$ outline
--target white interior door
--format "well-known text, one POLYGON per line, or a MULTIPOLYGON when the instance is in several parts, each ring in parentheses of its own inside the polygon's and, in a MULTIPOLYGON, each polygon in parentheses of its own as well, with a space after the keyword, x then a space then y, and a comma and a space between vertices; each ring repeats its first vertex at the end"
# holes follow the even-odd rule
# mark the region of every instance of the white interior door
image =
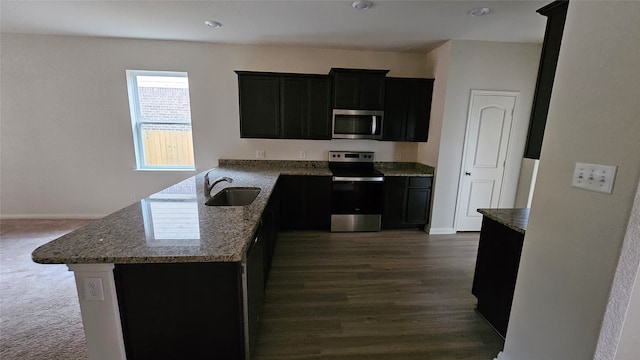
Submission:
POLYGON ((480 208, 495 208, 499 206, 502 185, 514 111, 518 96, 517 92, 491 91, 484 91, 472 90, 471 94, 465 139, 462 167, 456 214, 456 231, 480 231, 483 216, 476 211, 480 208))

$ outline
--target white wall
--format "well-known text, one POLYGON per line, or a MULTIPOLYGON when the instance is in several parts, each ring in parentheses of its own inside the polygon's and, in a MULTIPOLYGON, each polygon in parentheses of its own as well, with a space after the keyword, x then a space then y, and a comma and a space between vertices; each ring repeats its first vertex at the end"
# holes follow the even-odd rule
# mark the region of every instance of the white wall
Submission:
POLYGON ((433 72, 435 80, 433 90, 428 142, 419 144, 417 151, 417 161, 421 163, 436 166, 438 161, 438 157, 441 137, 447 86, 450 60, 451 42, 449 41, 427 54, 425 60, 427 64, 433 64, 434 68, 433 72))
POLYGON ((535 185, 539 164, 539 160, 535 159, 524 158, 522 161, 515 202, 514 205, 515 208, 527 208, 531 206, 532 197, 535 189, 535 185))
POLYGON ((630 300, 626 317, 619 342, 615 354, 615 360, 634 360, 640 353, 640 276, 637 276, 640 271, 639 267, 636 273, 636 279, 633 288, 632 296, 630 300))
MULTIPOLYGON (((528 126, 540 55, 541 45, 537 44, 505 43, 455 40, 443 45, 450 48, 439 49, 438 59, 449 60, 446 78, 447 83, 437 90, 445 92, 445 96, 436 97, 443 103, 434 103, 434 107, 441 115, 441 133, 436 173, 431 228, 431 233, 455 233, 454 223, 458 186, 460 174, 469 99, 471 90, 500 90, 521 92, 512 127, 513 137, 509 147, 503 185, 505 196, 501 201, 501 207, 512 207, 514 203, 528 126)), ((427 146, 419 146, 418 151, 418 159, 429 159, 434 152, 427 146)), ((440 63, 435 71, 440 72, 440 63)))
MULTIPOLYGON (((640 176, 640 101, 640 56, 638 44, 640 37, 640 2, 570 2, 542 149, 539 171, 521 261, 503 357, 513 360, 566 359, 593 359, 600 331, 608 331, 602 324, 640 176), (570 187, 575 162, 588 162, 617 165, 618 170, 612 195, 590 192, 570 187)), ((632 286, 635 273, 621 280, 632 286)))
POLYGON ((239 139, 237 76, 233 70, 246 70, 327 74, 331 67, 390 69, 389 76, 408 77, 432 77, 431 66, 425 61, 425 54, 299 48, 221 45, 206 43, 1 34, 1 107, 0 212, 3 217, 93 217, 104 215, 193 174, 189 172, 144 172, 135 170, 125 74, 125 69, 187 71, 189 75, 196 166, 199 172, 215 166, 219 158, 254 159, 256 150, 266 150, 266 159, 297 159, 299 150, 307 150, 307 160, 327 160, 327 150, 373 150, 380 161, 394 161, 398 151, 404 161, 416 161, 418 144, 410 143, 342 140, 316 141, 239 139))

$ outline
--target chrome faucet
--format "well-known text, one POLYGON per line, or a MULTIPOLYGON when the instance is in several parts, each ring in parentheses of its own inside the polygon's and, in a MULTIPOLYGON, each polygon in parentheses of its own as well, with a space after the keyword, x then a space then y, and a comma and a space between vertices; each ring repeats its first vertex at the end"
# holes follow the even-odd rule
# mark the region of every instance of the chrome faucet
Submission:
POLYGON ((204 194, 206 198, 211 197, 210 193, 213 187, 218 183, 224 181, 226 181, 230 183, 233 183, 233 179, 228 177, 222 177, 215 180, 210 185, 209 180, 209 172, 207 172, 204 177, 204 194))

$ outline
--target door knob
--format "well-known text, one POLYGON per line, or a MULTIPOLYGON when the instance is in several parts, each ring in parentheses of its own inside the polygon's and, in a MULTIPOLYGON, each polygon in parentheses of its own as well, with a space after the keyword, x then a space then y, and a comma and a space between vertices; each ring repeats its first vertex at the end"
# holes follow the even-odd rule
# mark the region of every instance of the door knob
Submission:
POLYGON ((472 174, 469 172, 465 172, 466 177, 467 176, 470 176, 472 174))

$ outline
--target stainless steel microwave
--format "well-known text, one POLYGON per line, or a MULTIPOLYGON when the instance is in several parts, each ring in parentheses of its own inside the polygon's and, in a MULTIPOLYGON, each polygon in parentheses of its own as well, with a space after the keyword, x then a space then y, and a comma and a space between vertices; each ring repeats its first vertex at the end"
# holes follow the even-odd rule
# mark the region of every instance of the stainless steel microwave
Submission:
POLYGON ((381 139, 382 135, 382 130, 384 111, 370 110, 356 110, 334 109, 333 114, 332 138, 337 139, 381 139))

